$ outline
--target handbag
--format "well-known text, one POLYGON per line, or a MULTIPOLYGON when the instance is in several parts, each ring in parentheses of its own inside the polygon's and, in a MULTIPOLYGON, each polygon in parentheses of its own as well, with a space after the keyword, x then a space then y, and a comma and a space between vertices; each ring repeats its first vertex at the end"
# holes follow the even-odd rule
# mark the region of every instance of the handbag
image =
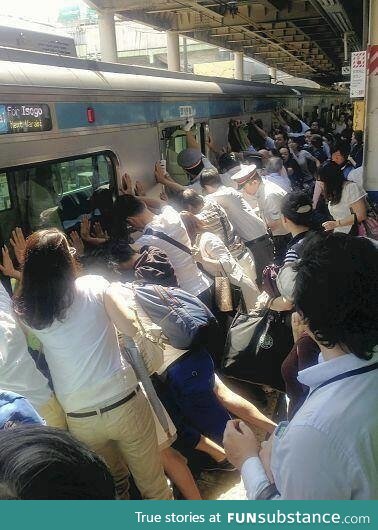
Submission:
POLYGON ((134 307, 135 321, 138 331, 134 337, 134 341, 144 362, 144 363, 149 375, 151 375, 159 370, 159 368, 163 365, 165 344, 161 328, 152 322, 148 323, 147 322, 143 323, 138 312, 141 312, 140 308, 134 307))
POLYGON ((378 240, 378 215, 377 210, 374 204, 367 199, 366 201, 367 205, 367 219, 358 224, 357 228, 358 236, 362 237, 366 237, 374 240, 378 240))
POLYGON ((230 281, 225 272, 221 263, 219 263, 223 274, 220 276, 216 276, 214 280, 215 302, 218 309, 222 312, 228 312, 233 311, 233 302, 232 291, 230 281))
POLYGON ((235 317, 229 330, 222 362, 221 372, 228 377, 256 384, 266 385, 280 391, 285 391, 285 385, 281 373, 281 367, 282 363, 292 348, 294 343, 291 327, 287 324, 287 312, 276 312, 265 308, 258 311, 254 311, 250 314, 238 313, 235 317))

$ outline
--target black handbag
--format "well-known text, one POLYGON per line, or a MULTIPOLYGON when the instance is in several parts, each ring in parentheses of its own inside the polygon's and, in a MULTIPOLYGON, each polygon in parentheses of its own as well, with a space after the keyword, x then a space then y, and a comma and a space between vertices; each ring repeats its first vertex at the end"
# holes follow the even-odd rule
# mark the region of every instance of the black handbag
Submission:
POLYGON ((281 365, 292 348, 294 343, 291 326, 290 326, 287 312, 276 312, 268 309, 264 309, 247 314, 238 313, 235 317, 229 330, 222 362, 222 372, 225 376, 255 384, 266 385, 280 391, 285 391, 285 385, 281 373, 281 365))

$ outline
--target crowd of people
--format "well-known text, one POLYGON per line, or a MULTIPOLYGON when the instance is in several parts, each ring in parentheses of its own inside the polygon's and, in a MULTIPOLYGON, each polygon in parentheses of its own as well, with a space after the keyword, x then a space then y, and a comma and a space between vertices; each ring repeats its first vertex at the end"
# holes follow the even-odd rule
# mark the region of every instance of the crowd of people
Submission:
MULTIPOLYGON (((188 176, 188 185, 179 185, 159 162, 155 167, 155 179, 161 187, 160 199, 151 197, 126 174, 120 180, 120 188, 113 202, 111 189, 101 186, 90 199, 101 219, 85 217, 67 235, 56 228, 44 228, 25 236, 19 227, 13 231, 10 246, 2 249, 1 273, 12 278, 12 293, 0 284, 0 499, 202 499, 196 479, 200 470, 241 471, 248 499, 378 499, 378 415, 376 406, 378 374, 378 283, 377 214, 362 186, 363 134, 352 129, 351 116, 342 114, 329 130, 316 119, 309 125, 287 109, 277 108, 271 133, 266 132, 261 120, 231 120, 225 149, 208 142, 211 160, 202 153, 191 131, 191 119, 184 126, 188 145, 176 159, 188 176), (230 346, 228 331, 235 316, 244 315, 243 333, 256 328, 255 321, 269 313, 282 315, 281 324, 290 335, 290 347, 281 353, 278 369, 289 405, 278 426, 254 404, 265 400, 268 381, 250 380, 254 403, 232 390, 223 372, 225 353, 230 346), (93 274, 93 254, 102 265, 101 274, 93 274), (258 444, 255 429, 264 432, 268 441, 258 444)), ((276 339, 259 331, 258 347, 269 349, 276 339)))

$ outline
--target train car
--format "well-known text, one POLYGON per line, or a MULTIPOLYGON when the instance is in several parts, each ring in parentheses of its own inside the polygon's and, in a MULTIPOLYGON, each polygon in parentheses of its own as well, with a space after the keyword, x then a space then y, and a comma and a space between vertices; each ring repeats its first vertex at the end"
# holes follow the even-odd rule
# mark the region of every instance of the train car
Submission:
POLYGON ((77 224, 82 215, 91 212, 90 199, 93 191, 101 185, 108 185, 116 195, 117 181, 125 170, 142 182, 147 190, 154 187, 153 167, 155 162, 163 157, 167 160, 168 171, 179 181, 185 182, 185 176, 178 167, 176 161, 177 154, 186 146, 186 138, 180 127, 187 116, 195 116, 195 132, 202 149, 206 152, 206 139, 209 135, 217 145, 227 145, 228 120, 232 117, 247 119, 252 115, 261 118, 267 130, 271 127, 272 113, 278 106, 284 106, 295 112, 318 116, 345 101, 345 95, 332 91, 303 89, 269 84, 197 77, 145 68, 95 62, 28 51, 2 48, 0 52, 0 234, 1 244, 7 243, 12 228, 19 225, 27 232, 46 226, 56 226, 68 231, 77 224))

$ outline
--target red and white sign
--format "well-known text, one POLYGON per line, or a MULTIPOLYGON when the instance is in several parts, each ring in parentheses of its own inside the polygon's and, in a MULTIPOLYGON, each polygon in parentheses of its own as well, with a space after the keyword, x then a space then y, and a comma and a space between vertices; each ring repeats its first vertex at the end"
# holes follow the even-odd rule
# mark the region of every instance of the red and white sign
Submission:
POLYGON ((369 75, 378 75, 378 45, 373 45, 370 47, 369 54, 369 75))
POLYGON ((350 98, 361 98, 365 97, 366 79, 366 68, 367 64, 366 57, 366 51, 360 51, 358 52, 353 52, 351 55, 351 71, 350 94, 350 98))

